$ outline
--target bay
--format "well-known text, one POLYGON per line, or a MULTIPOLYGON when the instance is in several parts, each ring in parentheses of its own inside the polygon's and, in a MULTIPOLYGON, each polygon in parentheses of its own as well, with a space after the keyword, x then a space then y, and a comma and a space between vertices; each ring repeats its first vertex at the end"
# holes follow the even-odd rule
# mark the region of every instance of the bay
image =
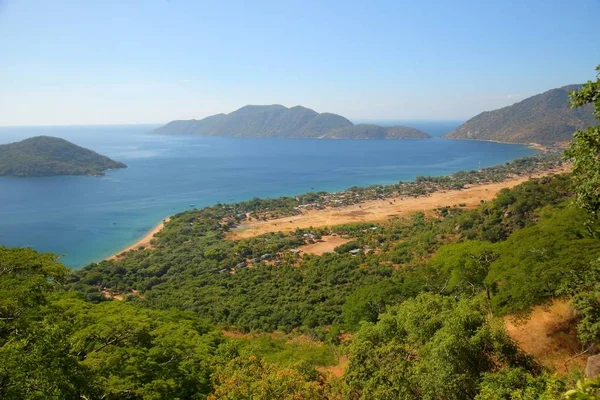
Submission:
POLYGON ((339 191, 354 186, 395 183, 401 180, 412 180, 418 175, 446 175, 459 171, 500 164, 536 152, 526 146, 472 141, 435 139, 425 140, 341 140, 199 137, 172 137, 147 135, 156 126, 144 125, 127 126, 0 127, 0 143, 7 143, 38 135, 58 136, 127 164, 127 169, 109 171, 105 177, 86 177, 70 176, 39 178, 0 178, 0 245, 12 247, 30 247, 63 255, 61 260, 70 267, 77 268, 102 259, 135 242, 165 217, 192 207, 202 207, 220 202, 234 202, 259 197, 287 196, 314 191, 339 191))

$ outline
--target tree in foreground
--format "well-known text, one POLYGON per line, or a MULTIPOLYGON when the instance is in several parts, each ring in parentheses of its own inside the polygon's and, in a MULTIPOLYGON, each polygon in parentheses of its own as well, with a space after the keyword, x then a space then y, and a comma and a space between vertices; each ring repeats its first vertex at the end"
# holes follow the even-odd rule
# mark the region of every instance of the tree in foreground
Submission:
POLYGON ((597 378, 593 380, 586 379, 582 381, 578 381, 575 389, 572 389, 566 392, 565 397, 568 400, 600 400, 600 379, 597 378))
MULTIPOLYGON (((573 178, 576 186, 577 194, 577 200, 580 206, 588 211, 594 219, 598 220, 600 216, 600 125, 596 125, 584 130, 577 131, 574 135, 574 140, 571 144, 570 148, 565 152, 565 156, 569 159, 573 161, 573 178)), ((571 103, 573 107, 580 107, 586 104, 592 103, 595 107, 594 115, 600 122, 600 65, 596 68, 597 72, 597 78, 595 82, 589 81, 578 91, 571 93, 571 103)))
POLYGON ((144 309, 132 304, 114 301, 95 304, 85 301, 82 294, 62 291, 60 283, 65 281, 68 271, 53 254, 41 254, 29 249, 10 249, 0 246, 0 399, 18 399, 126 399, 204 399, 211 391, 210 375, 212 371, 213 355, 221 340, 220 334, 214 332, 211 327, 190 313, 144 309))
POLYGON ((213 381, 215 389, 209 399, 218 399, 229 400, 244 399, 267 400, 314 400, 328 398, 325 393, 325 386, 313 379, 312 374, 306 374, 298 368, 281 368, 276 365, 255 357, 244 358, 239 356, 216 371, 213 377, 213 381))
POLYGON ((377 324, 364 324, 350 346, 350 364, 344 378, 348 386, 347 399, 431 399, 462 400, 472 399, 478 394, 484 374, 514 367, 533 374, 538 372, 537 366, 527 357, 522 354, 502 329, 490 323, 484 308, 479 306, 479 301, 465 300, 456 301, 452 298, 433 294, 421 294, 417 298, 407 301, 383 314, 377 324))

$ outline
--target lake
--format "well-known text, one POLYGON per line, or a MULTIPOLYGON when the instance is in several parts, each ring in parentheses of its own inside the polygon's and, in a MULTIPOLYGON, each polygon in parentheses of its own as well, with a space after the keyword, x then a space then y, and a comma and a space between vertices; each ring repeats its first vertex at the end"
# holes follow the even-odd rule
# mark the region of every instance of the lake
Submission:
POLYGON ((462 170, 470 170, 502 163, 521 157, 532 155, 535 151, 525 146, 471 141, 435 139, 425 140, 336 140, 200 137, 167 137, 146 134, 156 126, 132 125, 126 126, 46 127, 0 127, 0 143, 7 143, 38 135, 59 136, 127 164, 130 168, 108 172, 105 177, 94 177, 0 178, 0 245, 12 247, 31 247, 43 252, 50 251, 63 255, 61 260, 70 267, 77 268, 102 259, 135 242, 165 217, 190 208, 191 203, 198 208, 220 202, 234 202, 259 197, 288 196, 313 191, 338 191, 354 186, 395 183, 401 180, 412 180, 418 175, 446 175, 462 170))

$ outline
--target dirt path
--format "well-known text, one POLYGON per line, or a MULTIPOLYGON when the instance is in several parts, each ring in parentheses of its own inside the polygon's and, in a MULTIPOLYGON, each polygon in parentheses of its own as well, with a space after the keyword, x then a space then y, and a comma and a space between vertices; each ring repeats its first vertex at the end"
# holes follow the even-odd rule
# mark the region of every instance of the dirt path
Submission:
MULTIPOLYGON (((293 231, 298 228, 321 227, 360 222, 376 222, 386 220, 394 216, 407 216, 419 211, 430 212, 438 207, 458 205, 463 205, 467 208, 473 208, 479 205, 482 200, 488 201, 494 198, 501 189, 511 188, 526 181, 531 177, 520 177, 497 183, 492 183, 479 185, 460 190, 450 190, 437 192, 427 196, 413 198, 376 200, 370 200, 362 203, 349 206, 322 210, 310 210, 298 215, 265 221, 247 221, 232 231, 228 237, 232 239, 248 238, 266 233, 279 231, 286 232, 293 231)), ((554 173, 568 172, 569 167, 562 168, 530 176, 539 177, 554 173)))

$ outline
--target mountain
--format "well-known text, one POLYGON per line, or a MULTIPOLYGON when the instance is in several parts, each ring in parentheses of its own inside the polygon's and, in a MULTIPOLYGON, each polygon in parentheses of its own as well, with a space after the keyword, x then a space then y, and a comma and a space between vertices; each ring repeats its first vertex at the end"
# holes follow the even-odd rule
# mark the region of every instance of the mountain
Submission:
POLYGON ((0 145, 0 176, 17 176, 22 177, 66 175, 103 175, 103 172, 109 169, 126 168, 125 164, 112 160, 93 151, 76 145, 60 138, 45 136, 37 136, 14 143, 0 145))
POLYGON ((355 125, 347 119, 339 115, 330 113, 318 113, 313 110, 300 106, 288 108, 281 105, 248 105, 228 114, 218 114, 199 120, 185 120, 173 121, 157 129, 151 133, 168 135, 177 134, 248 137, 277 137, 300 138, 335 138, 339 139, 352 138, 362 139, 391 138, 430 138, 427 134, 413 128, 401 127, 385 128, 373 125, 355 125))
POLYGON ((593 108, 591 104, 575 109, 570 108, 569 93, 579 89, 580 85, 569 85, 542 93, 528 98, 515 104, 496 110, 482 113, 469 120, 455 130, 446 135, 446 138, 488 140, 517 143, 535 143, 548 144, 569 141, 576 130, 586 128, 599 122, 593 116, 593 108))

